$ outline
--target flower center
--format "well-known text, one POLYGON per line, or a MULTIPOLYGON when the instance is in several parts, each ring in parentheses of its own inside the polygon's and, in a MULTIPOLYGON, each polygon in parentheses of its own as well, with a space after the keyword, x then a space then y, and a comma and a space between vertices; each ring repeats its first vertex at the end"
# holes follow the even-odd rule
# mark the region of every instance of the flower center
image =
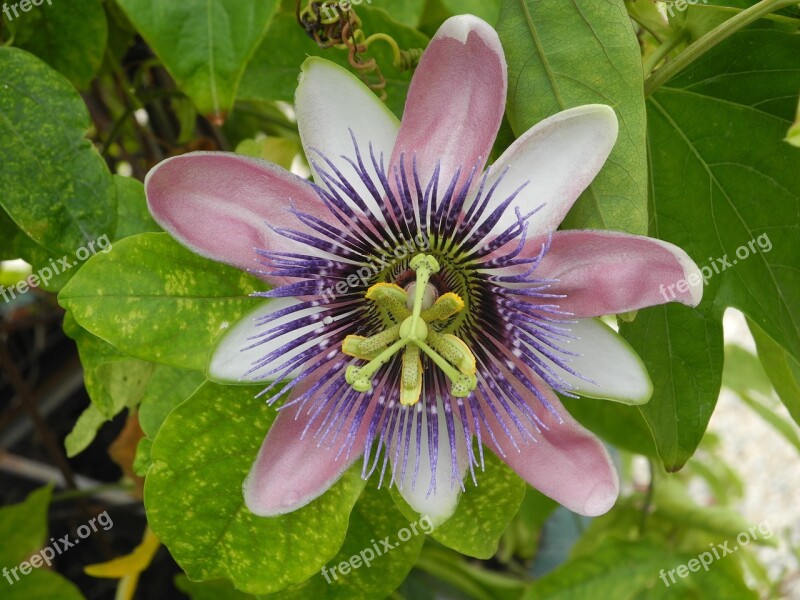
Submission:
POLYGON ((421 353, 425 354, 442 370, 452 383, 451 392, 454 397, 467 397, 477 386, 475 357, 465 343, 455 335, 437 332, 431 325, 444 322, 464 309, 464 302, 456 293, 448 292, 434 301, 435 291, 429 284, 431 277, 441 269, 438 262, 432 255, 418 254, 410 262, 410 268, 416 273, 416 281, 404 289, 393 283, 379 283, 369 288, 365 296, 376 303, 391 325, 379 333, 369 337, 348 335, 342 345, 342 351, 349 356, 369 361, 366 365, 359 367, 352 365, 347 368, 345 378, 348 384, 358 392, 371 391, 374 374, 399 351, 403 350, 400 400, 403 405, 413 405, 420 400, 423 376, 421 353))

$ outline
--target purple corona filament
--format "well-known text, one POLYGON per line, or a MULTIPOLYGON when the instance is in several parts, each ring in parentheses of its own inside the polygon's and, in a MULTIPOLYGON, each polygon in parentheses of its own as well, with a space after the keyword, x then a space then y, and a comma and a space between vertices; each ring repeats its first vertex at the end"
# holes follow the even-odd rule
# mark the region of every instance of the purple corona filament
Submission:
MULTIPOLYGON (((410 471, 414 487, 422 461, 429 460, 430 469, 450 468, 450 486, 462 485, 456 458, 462 452, 466 455, 472 479, 476 481, 474 466, 483 467, 482 432, 503 432, 515 448, 513 429, 533 441, 544 426, 522 396, 530 392, 558 418, 557 412, 520 367, 527 367, 555 390, 573 397, 570 387, 553 369, 552 364, 580 378, 568 365, 573 353, 565 349, 570 340, 570 314, 559 309, 559 301, 566 296, 547 291, 556 280, 535 278, 535 270, 549 248, 549 240, 542 244, 538 256, 520 257, 526 241, 527 221, 541 206, 525 214, 514 208, 516 217, 505 231, 493 231, 526 185, 500 201, 493 197, 504 174, 488 187, 486 174, 476 181, 476 167, 458 170, 450 181, 439 181, 439 164, 429 181, 421 181, 415 157, 400 156, 399 166, 387 174, 383 156, 363 155, 352 133, 354 156, 343 158, 371 197, 363 199, 346 175, 320 151, 312 164, 321 183, 313 188, 330 213, 325 219, 292 208, 291 212, 307 229, 276 229, 280 235, 307 248, 307 254, 257 250, 264 269, 256 272, 262 276, 295 278, 294 282, 256 295, 271 298, 300 298, 301 302, 263 317, 248 349, 267 343, 272 350, 253 363, 245 378, 258 381, 274 380, 265 393, 284 383, 283 391, 302 390, 280 408, 297 405, 308 419, 303 435, 312 435, 320 446, 337 447, 338 456, 364 452, 363 478, 379 471, 379 482, 384 482, 391 461, 390 484, 401 485, 410 471), (370 287, 390 283, 406 289, 415 283, 411 260, 422 254, 434 257, 441 269, 431 277, 426 289, 435 299, 452 293, 464 302, 463 312, 431 325, 435 332, 455 336, 470 349, 476 364, 476 383, 469 393, 454 396, 448 374, 422 353, 419 402, 401 403, 402 353, 396 353, 373 374, 370 391, 359 391, 347 382, 347 368, 365 363, 341 351, 348 336, 372 337, 393 324, 379 305, 365 297, 370 287), (367 418, 369 425, 364 448, 353 448, 356 433, 367 418), (448 464, 439 464, 439 444, 448 444, 448 464), (509 266, 518 267, 516 275, 508 275, 509 266), (472 445, 472 432, 477 440, 477 453, 472 445)), ((435 493, 436 477, 432 477, 428 494, 435 493)), ((287 394, 274 394, 271 404, 287 394)))

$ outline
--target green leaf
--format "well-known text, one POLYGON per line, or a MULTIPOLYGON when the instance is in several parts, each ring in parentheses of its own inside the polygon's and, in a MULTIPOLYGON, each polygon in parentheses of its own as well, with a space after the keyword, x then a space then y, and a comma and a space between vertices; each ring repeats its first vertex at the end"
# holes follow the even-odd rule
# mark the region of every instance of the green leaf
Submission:
POLYGON ((151 464, 151 453, 152 442, 166 417, 174 408, 193 395, 201 385, 207 381, 203 373, 170 367, 165 365, 158 365, 149 381, 145 392, 140 404, 138 416, 140 425, 146 437, 141 439, 137 448, 135 463, 135 469, 138 474, 144 475, 151 464))
POLYGON ((772 385, 757 357, 747 350, 735 344, 727 344, 725 348, 725 361, 723 372, 722 385, 727 387, 741 396, 751 391, 756 391, 765 396, 769 396, 772 391, 772 385))
POLYGON ((101 426, 127 408, 135 407, 141 400, 147 384, 157 365, 126 356, 109 344, 85 330, 76 322, 71 313, 66 314, 63 325, 65 333, 76 342, 83 370, 85 387, 92 403, 81 415, 65 441, 68 456, 72 457, 85 450, 94 439, 101 426))
POLYGON ((225 329, 252 310, 261 300, 249 298, 248 294, 265 288, 262 282, 234 268, 212 262, 189 251, 164 233, 143 233, 118 242, 110 253, 97 255, 90 259, 60 293, 59 302, 72 313, 80 325, 128 355, 142 359, 197 371, 205 371, 209 353, 215 340, 225 329))
POLYGON ((5 260, 18 258, 13 249, 13 239, 17 234, 20 231, 14 222, 0 206, 0 259, 5 260))
POLYGON ((419 591, 409 586, 404 586, 402 592, 410 594, 406 597, 417 599, 435 600, 439 598, 468 598, 478 600, 518 600, 526 587, 525 582, 517 576, 482 568, 472 562, 468 562, 459 554, 446 548, 426 543, 417 564, 417 570, 411 575, 416 575, 422 571, 432 576, 428 586, 419 591))
MULTIPOLYGON (((256 52, 242 80, 240 98, 247 100, 261 100, 293 102, 301 65, 308 56, 320 56, 350 69, 346 51, 334 49, 323 50, 298 27, 294 13, 280 13, 275 17, 263 42, 256 52)), ((393 36, 402 49, 426 48, 429 39, 414 29, 406 27, 395 21, 383 10, 371 9, 361 5, 357 10, 366 34, 383 32, 393 36)), ((408 71, 402 72, 394 68, 392 54, 387 44, 377 41, 370 49, 368 56, 376 59, 386 79, 387 104, 398 117, 402 115, 411 75, 408 71)), ((377 82, 374 78, 369 81, 377 82)))
POLYGON ((0 162, 3 166, 3 176, 0 180, 0 204, 20 228, 35 241, 57 255, 64 253, 71 254, 104 235, 113 236, 116 217, 116 198, 112 178, 103 160, 84 135, 91 125, 88 111, 80 96, 66 79, 31 54, 19 49, 2 47, 0 51, 0 162))
POLYGON ((261 388, 207 384, 168 415, 157 435, 151 451, 153 463, 147 474, 145 488, 145 505, 150 526, 192 580, 229 579, 240 590, 250 593, 275 592, 308 579, 338 552, 345 538, 349 514, 364 486, 357 469, 352 469, 326 493, 306 507, 285 515, 269 518, 257 517, 248 511, 243 502, 242 484, 277 411, 255 397, 261 388))
POLYGON ((52 494, 52 486, 46 486, 35 490, 29 494, 24 502, 0 508, 0 532, 3 542, 0 546, 0 565, 11 567, 16 565, 41 548, 47 537, 47 514, 52 494))
POLYGON ((256 596, 235 590, 230 582, 221 580, 217 581, 195 582, 191 581, 183 574, 175 576, 175 585, 179 590, 187 595, 193 600, 253 600, 257 598, 264 598, 264 596, 256 596))
POLYGON ((543 525, 555 509, 559 506, 557 502, 528 485, 525 489, 525 496, 518 512, 504 532, 501 541, 501 550, 496 558, 502 563, 508 564, 515 556, 524 561, 529 561, 535 557, 537 553, 543 525))
POLYGON ((112 418, 126 407, 136 406, 142 398, 147 384, 155 368, 153 364, 126 356, 109 344, 80 327, 70 313, 64 320, 64 329, 68 336, 76 341, 84 373, 85 386, 94 406, 108 419, 112 418))
POLYGON ((254 139, 247 139, 238 144, 236 148, 236 153, 242 154, 269 161, 290 171, 293 162, 296 156, 302 152, 300 145, 297 140, 277 137, 262 137, 254 139))
MULTIPOLYGON (((425 10, 426 0, 366 0, 362 0, 362 6, 367 4, 371 7, 382 9, 390 15, 392 19, 409 27, 413 28, 418 26, 425 10)), ((361 14, 361 7, 357 6, 353 3, 356 14, 361 14)))
POLYGON ((559 397, 569 413, 584 426, 610 444, 637 454, 653 457, 658 455, 652 434, 641 412, 637 406, 630 406, 619 403, 585 398, 574 399, 565 397, 559 397))
POLYGON ((673 243, 685 249, 708 277, 703 303, 694 311, 682 307, 654 308, 641 311, 635 322, 621 326, 623 334, 644 359, 656 388, 650 403, 640 408, 653 431, 665 468, 678 470, 698 445, 718 396, 723 353, 721 320, 725 307, 734 307, 745 313, 793 357, 800 357, 800 235, 800 169, 795 168, 800 152, 781 141, 794 113, 800 55, 800 37, 775 31, 746 30, 720 44, 656 92, 648 102, 652 217, 650 235, 673 243))
POLYGON ((274 596, 275 600, 304 600, 311 597, 317 600, 368 600, 387 597, 402 583, 411 570, 423 546, 426 532, 433 530, 430 521, 417 520, 410 523, 396 508, 389 493, 373 483, 368 485, 352 512, 346 539, 338 554, 318 573, 302 585, 282 591, 274 596), (391 549, 385 549, 384 540, 391 545, 391 549))
POLYGON ((509 67, 508 116, 515 134, 519 136, 539 121, 564 109, 591 103, 609 104, 617 111, 620 127, 617 143, 602 171, 577 202, 564 222, 568 228, 618 229, 639 234, 647 230, 646 119, 643 92, 643 78, 639 44, 622 0, 503 0, 497 28, 506 53, 509 67))
POLYGON ((752 321, 748 320, 748 325, 756 343, 759 359, 773 386, 795 422, 800 424, 800 363, 777 344, 758 327, 752 321))
POLYGON ((145 477, 152 463, 151 454, 153 442, 150 438, 142 437, 137 445, 132 466, 133 472, 141 477, 145 477))
POLYGON ((184 92, 193 100, 200 113, 219 123, 223 122, 235 101, 240 80, 247 64, 264 35, 277 4, 277 0, 184 0, 180 2, 163 2, 155 0, 118 0, 119 4, 184 92))
POLYGON ((202 384, 206 382, 205 376, 201 372, 183 370, 163 365, 158 365, 146 388, 139 410, 139 421, 143 431, 148 438, 154 439, 157 433, 167 416, 174 408, 194 394, 202 384))
POLYGON ((800 170, 792 168, 800 158, 800 151, 782 143, 781 138, 793 115, 800 58, 800 38, 775 31, 744 31, 729 39, 694 64, 692 68, 662 87, 649 101, 655 221, 665 240, 683 242, 690 254, 712 274, 704 301, 720 311, 727 306, 739 308, 796 358, 800 357, 800 319, 795 308, 800 300, 800 275, 796 271, 800 258, 800 170), (720 273, 711 272, 710 258, 728 257, 732 265, 720 273), (679 175, 672 170, 679 161, 684 171, 679 175), (731 143, 732 139, 747 143, 731 143))
POLYGON ((116 188, 118 208, 118 218, 115 237, 115 241, 140 233, 153 232, 162 232, 161 228, 153 219, 147 207, 143 184, 136 179, 114 175, 114 183, 116 188))
POLYGON ((740 396, 744 402, 766 422, 774 428, 774 429, 800 452, 800 437, 796 431, 796 427, 790 422, 782 418, 779 414, 775 412, 775 408, 749 395, 740 396))
MULTIPOLYGON (((735 509, 722 506, 702 506, 697 504, 683 485, 667 476, 657 482, 653 501, 658 519, 672 522, 673 526, 691 531, 700 530, 710 533, 717 539, 728 539, 732 541, 742 532, 747 533, 752 524, 735 509)), ((749 543, 777 547, 777 541, 771 532, 765 538, 756 530, 749 543)))
POLYGON ((657 581, 659 569, 670 564, 669 556, 664 549, 643 544, 614 543, 608 544, 590 556, 571 560, 541 579, 533 583, 525 600, 544 599, 552 600, 559 599, 579 600, 593 598, 613 598, 617 600, 633 598, 636 592, 657 581))
POLYGON ((64 444, 68 457, 73 457, 84 451, 93 442, 102 426, 108 420, 95 404, 91 403, 81 414, 78 418, 69 434, 65 437, 64 444))
POLYGON ((4 590, 3 596, 4 600, 85 600, 84 596, 74 584, 54 572, 40 568, 33 571, 29 574, 24 576, 10 588, 4 590))
POLYGON ((108 28, 102 0, 83 0, 79 2, 72 2, 56 0, 42 0, 39 6, 30 6, 30 12, 24 13, 19 20, 19 26, 14 37, 14 45, 28 51, 37 56, 68 78, 77 88, 83 89, 87 87, 96 74, 102 63, 108 36, 108 28))
POLYGON ((639 354, 646 365, 654 385, 654 393, 649 403, 638 407, 653 434, 658 455, 667 471, 679 470, 693 454, 705 431, 715 406, 721 383, 723 356, 722 326, 718 321, 682 306, 666 305, 640 311, 634 323, 620 323, 620 332, 639 354))
POLYGON ((800 102, 798 102, 797 114, 795 119, 788 131, 785 140, 786 142, 795 147, 800 148, 800 102))
POLYGON ((454 15, 465 14, 471 14, 479 17, 494 26, 497 22, 501 7, 501 0, 439 0, 444 8, 454 15))
POLYGON ((686 569, 687 577, 683 579, 673 572, 674 583, 668 572, 681 564, 685 565, 696 556, 671 552, 664 545, 647 541, 629 542, 611 540, 591 554, 572 559, 541 579, 533 583, 525 600, 588 600, 596 598, 611 598, 618 600, 661 598, 709 598, 754 599, 758 597, 755 592, 747 588, 740 573, 735 567, 735 561, 715 563, 705 572, 700 564, 694 573, 686 569), (663 572, 665 583, 660 576, 663 572))
MULTIPOLYGON (((475 476, 478 482, 477 486, 471 484, 469 472, 466 476, 465 490, 461 492, 455 513, 444 523, 435 528, 431 536, 438 542, 463 554, 477 558, 488 559, 496 553, 500 539, 506 527, 520 508, 525 494, 525 483, 497 457, 488 450, 484 450, 485 472, 476 467, 475 476)), ((391 493, 399 509, 410 519, 418 518, 417 514, 405 501, 394 486, 391 493)))
MULTIPOLYGON (((6 579, 0 579, 0 585, 3 589, 2 596, 4 600, 82 600, 83 597, 74 585, 54 572, 48 571, 45 563, 38 567, 33 567, 29 561, 33 555, 38 555, 45 546, 53 546, 47 539, 47 516, 52 494, 52 486, 47 486, 35 490, 29 494, 24 502, 0 508, 0 535, 3 541, 0 545, 0 566, 6 579), (17 568, 23 561, 29 564, 23 568, 34 568, 26 574, 17 568)), ((56 552, 51 547, 54 557, 56 552)))
POLYGON ((90 404, 83 411, 64 440, 64 447, 67 451, 67 456, 71 458, 86 450, 96 437, 100 429, 107 420, 105 416, 96 405, 90 404))

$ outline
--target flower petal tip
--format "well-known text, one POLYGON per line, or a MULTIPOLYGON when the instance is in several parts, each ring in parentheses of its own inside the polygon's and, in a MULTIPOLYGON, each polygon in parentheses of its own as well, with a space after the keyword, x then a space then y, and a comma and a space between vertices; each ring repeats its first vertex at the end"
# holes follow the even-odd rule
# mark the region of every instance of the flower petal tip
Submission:
MULTIPOLYGON (((289 476, 275 477, 273 473, 264 474, 265 467, 259 457, 242 485, 244 504, 255 515, 261 517, 272 517, 290 513, 302 508, 309 504, 325 493, 338 477, 338 475, 331 480, 318 482, 310 478, 306 480, 291 481, 289 476)), ((298 465, 297 471, 302 470, 302 465, 298 465)))
POLYGON ((505 57, 504 51, 498 35, 495 29, 485 21, 473 15, 467 14, 450 17, 444 22, 434 36, 432 41, 441 39, 446 37, 457 40, 465 44, 467 43, 471 33, 475 33, 494 51, 503 58, 505 57))
POLYGON ((607 482, 599 483, 589 494, 584 503, 582 511, 579 513, 585 516, 594 517, 602 515, 608 512, 614 505, 618 497, 619 489, 617 482, 607 482))
POLYGON ((704 291, 704 279, 702 273, 696 264, 685 252, 681 251, 683 256, 678 258, 684 270, 685 275, 684 278, 688 283, 691 300, 687 305, 694 307, 698 306, 702 300, 704 291))
POLYGON ((434 527, 438 527, 450 519, 455 512, 458 505, 460 491, 460 487, 440 491, 429 496, 423 491, 418 489, 413 491, 407 490, 401 490, 401 494, 412 509, 416 512, 427 517, 434 527))
MULTIPOLYGON (((695 307, 699 305, 702 300, 704 291, 705 281, 704 277, 700 269, 697 265, 683 249, 673 244, 660 240, 652 239, 666 249, 670 251, 683 271, 683 276, 682 281, 688 290, 685 294, 676 296, 674 300, 691 307, 695 307)), ((680 286, 678 286, 678 291, 682 292, 680 286)))
POLYGON ((610 154, 617 140, 619 132, 619 124, 616 112, 611 106, 603 104, 589 104, 576 107, 564 112, 573 116, 580 117, 585 119, 592 124, 596 134, 599 139, 605 140, 607 148, 606 157, 610 154))

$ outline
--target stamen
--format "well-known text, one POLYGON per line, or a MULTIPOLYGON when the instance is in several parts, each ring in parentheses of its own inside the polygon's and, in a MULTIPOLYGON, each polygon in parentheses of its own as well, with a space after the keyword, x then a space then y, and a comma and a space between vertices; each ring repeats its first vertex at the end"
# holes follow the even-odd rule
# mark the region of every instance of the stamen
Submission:
POLYGON ((437 299, 434 305, 423 311, 421 316, 426 322, 430 322, 438 320, 446 320, 464 309, 465 305, 463 300, 456 294, 452 292, 448 292, 437 299))
POLYGON ((422 365, 419 347, 414 344, 408 344, 404 350, 401 377, 401 388, 400 403, 406 406, 411 406, 415 404, 420 400, 422 389, 422 365))
POLYGON ((388 348, 381 352, 366 365, 362 367, 357 367, 353 365, 348 366, 346 370, 345 377, 346 382, 359 392, 368 392, 372 390, 372 378, 381 366, 389 361, 394 354, 405 346, 411 340, 405 339, 400 339, 388 348))
POLYGON ((380 367, 388 362, 399 350, 404 349, 401 377, 400 403, 407 406, 415 405, 421 398, 423 370, 419 351, 425 352, 452 382, 451 393, 456 397, 467 397, 477 386, 475 357, 464 342, 452 334, 441 334, 429 328, 428 323, 445 320, 462 310, 465 305, 459 296, 451 292, 444 295, 432 306, 423 312, 422 308, 430 277, 440 270, 438 261, 430 255, 418 254, 410 262, 410 267, 417 273, 412 310, 408 309, 408 293, 397 285, 389 283, 380 283, 373 286, 366 293, 367 298, 374 301, 396 324, 379 333, 368 338, 352 335, 347 336, 342 344, 343 354, 370 361, 362 367, 352 365, 347 368, 345 375, 346 382, 357 392, 369 392, 372 388, 372 379, 380 367))
POLYGON ((382 282, 374 285, 367 290, 366 298, 374 301, 387 312, 397 322, 401 322, 412 315, 407 306, 407 294, 402 288, 395 284, 382 282))
POLYGON ((368 338, 356 335, 348 335, 343 342, 342 347, 342 352, 349 356, 366 360, 374 360, 386 346, 399 339, 400 325, 396 325, 377 334, 368 338))
POLYGON ((415 341, 421 350, 427 354, 452 382, 451 393, 455 398, 466 397, 477 387, 477 378, 475 374, 469 375, 461 373, 434 350, 423 341, 415 341))
POLYGON ((441 334, 431 331, 428 337, 428 341, 431 347, 443 356, 446 360, 454 365, 463 373, 467 375, 472 375, 476 373, 476 359, 465 342, 451 334, 441 334))

